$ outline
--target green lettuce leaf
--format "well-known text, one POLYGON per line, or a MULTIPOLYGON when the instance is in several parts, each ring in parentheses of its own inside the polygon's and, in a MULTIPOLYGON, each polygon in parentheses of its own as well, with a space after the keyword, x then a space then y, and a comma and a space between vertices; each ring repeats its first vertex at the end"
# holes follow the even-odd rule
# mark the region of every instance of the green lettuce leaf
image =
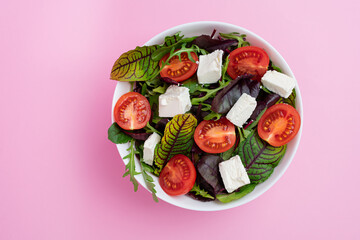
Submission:
POLYGON ((161 140, 161 144, 156 147, 155 152, 154 164, 155 168, 154 174, 159 175, 162 169, 167 162, 174 156, 178 154, 188 155, 190 153, 193 143, 193 136, 195 129, 197 125, 197 121, 195 117, 191 114, 180 114, 175 116, 172 120, 168 122, 165 128, 164 135, 161 140))
POLYGON ((216 197, 220 202, 227 203, 232 201, 235 200, 239 199, 243 197, 254 190, 256 185, 257 184, 249 184, 242 187, 238 190, 235 192, 228 194, 217 194, 216 197))
POLYGON ((284 155, 286 150, 286 145, 278 147, 273 147, 263 140, 258 136, 257 131, 253 131, 245 140, 246 141, 241 142, 239 146, 236 151, 242 160, 247 172, 250 179, 251 183, 260 183, 266 181, 272 173, 274 169, 278 164, 284 155))
POLYGON ((133 50, 123 53, 115 63, 112 69, 110 78, 113 80, 124 81, 144 81, 150 79, 159 68, 158 61, 154 61, 151 56, 154 51, 160 47, 158 45, 149 46, 137 47, 133 50))

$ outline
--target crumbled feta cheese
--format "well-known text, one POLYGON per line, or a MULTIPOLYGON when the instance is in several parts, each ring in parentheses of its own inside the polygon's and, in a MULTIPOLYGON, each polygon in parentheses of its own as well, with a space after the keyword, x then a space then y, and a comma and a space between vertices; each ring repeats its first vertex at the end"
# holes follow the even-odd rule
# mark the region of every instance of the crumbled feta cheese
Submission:
POLYGON ((162 117, 173 117, 178 114, 183 114, 188 111, 189 111, 192 105, 191 104, 189 89, 185 87, 181 87, 174 85, 170 85, 167 89, 165 93, 160 95, 159 98, 159 116, 162 117))
POLYGON ((161 136, 155 132, 149 136, 144 143, 143 158, 144 162, 150 165, 152 165, 153 164, 155 148, 158 143, 160 142, 161 138, 161 136))
POLYGON ((237 155, 227 160, 220 163, 219 164, 219 169, 223 182, 228 193, 230 193, 234 191, 240 187, 246 185, 250 183, 250 180, 239 156, 237 155))
POLYGON ((221 77, 222 67, 222 61, 223 51, 221 50, 215 50, 215 51, 209 54, 205 55, 200 55, 199 58, 199 64, 197 72, 198 82, 201 84, 210 84, 218 82, 221 77))
POLYGON ((255 109, 257 105, 256 99, 245 93, 244 92, 241 96, 227 114, 226 118, 235 125, 239 127, 243 127, 242 126, 249 118, 255 109))
POLYGON ((288 98, 292 92, 296 84, 296 83, 295 79, 288 76, 282 73, 278 72, 274 70, 268 70, 262 78, 261 81, 264 86, 271 91, 281 96, 281 97, 288 98))

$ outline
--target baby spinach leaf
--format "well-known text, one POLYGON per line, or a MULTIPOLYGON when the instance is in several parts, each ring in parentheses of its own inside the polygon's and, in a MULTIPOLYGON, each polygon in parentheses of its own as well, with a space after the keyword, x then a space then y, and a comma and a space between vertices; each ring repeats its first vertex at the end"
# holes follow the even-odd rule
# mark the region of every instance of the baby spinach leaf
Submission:
POLYGON ((252 131, 250 135, 242 142, 240 144, 236 151, 242 160, 247 172, 250 179, 251 183, 260 183, 266 181, 272 173, 274 169, 278 164, 283 157, 285 153, 286 149, 286 145, 278 147, 274 147, 270 145, 259 137, 256 131, 252 131))
POLYGON ((158 61, 154 61, 151 56, 154 51, 160 47, 156 45, 152 45, 154 46, 149 46, 137 47, 133 50, 123 53, 115 63, 112 69, 110 78, 113 80, 124 81, 144 81, 150 79, 158 69, 158 61))
POLYGON ((129 142, 132 138, 132 137, 124 133, 122 129, 120 128, 116 122, 114 122, 110 127, 108 130, 108 139, 112 142, 116 144, 121 144, 129 142))
POLYGON ((235 200, 239 199, 243 197, 254 190, 256 185, 257 184, 249 184, 240 188, 235 192, 228 194, 217 194, 216 197, 220 202, 227 203, 232 201, 235 200))
POLYGON ((260 89, 260 83, 256 81, 251 80, 252 76, 247 74, 238 77, 230 82, 227 86, 217 93, 215 97, 212 102, 212 106, 211 110, 217 113, 223 114, 227 113, 240 97, 244 92, 255 98, 258 96, 260 89))
POLYGON ((161 140, 161 144, 158 145, 155 150, 154 166, 155 168, 154 174, 159 175, 162 169, 167 162, 175 155, 180 154, 189 155, 193 144, 193 136, 197 123, 196 118, 191 114, 178 114, 169 122, 167 124, 165 128, 164 135, 161 140))

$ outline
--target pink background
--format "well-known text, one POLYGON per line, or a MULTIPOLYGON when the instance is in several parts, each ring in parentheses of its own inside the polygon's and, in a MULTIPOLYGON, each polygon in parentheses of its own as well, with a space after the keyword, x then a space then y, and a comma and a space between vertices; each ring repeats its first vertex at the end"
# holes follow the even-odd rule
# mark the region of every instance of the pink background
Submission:
POLYGON ((358 1, 307 0, 303 1, 187 1, 112 1, 108 0, 18 1, 2 1, 0 12, 0 194, 0 239, 37 239, 189 239, 356 239, 360 238, 359 218, 360 214, 359 174, 360 162, 358 147, 360 131, 359 95, 360 19, 359 15, 360 5, 358 1), (107 138, 107 129, 111 123, 110 116, 112 98, 116 82, 109 80, 109 74, 113 63, 121 53, 143 43, 165 29, 184 23, 202 20, 224 21, 244 27, 258 34, 272 44, 288 62, 298 80, 304 102, 304 131, 296 157, 282 178, 267 192, 256 200, 234 209, 218 212, 199 212, 181 209, 164 202, 154 203, 149 193, 142 188, 135 194, 128 178, 122 178, 124 167, 116 148, 107 138))

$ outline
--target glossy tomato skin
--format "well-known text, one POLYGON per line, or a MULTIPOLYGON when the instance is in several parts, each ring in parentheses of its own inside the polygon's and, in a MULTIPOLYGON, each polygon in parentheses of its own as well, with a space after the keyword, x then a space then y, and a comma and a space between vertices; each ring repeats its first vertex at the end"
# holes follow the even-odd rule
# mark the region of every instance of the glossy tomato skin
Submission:
POLYGON ((253 80, 261 81, 261 77, 266 73, 269 63, 269 57, 266 52, 262 49, 258 47, 252 46, 248 46, 244 47, 241 47, 234 50, 230 53, 229 58, 229 64, 227 70, 227 72, 232 79, 234 79, 242 75, 246 74, 250 74, 254 75, 253 80))
POLYGON ((193 164, 189 158, 182 154, 178 154, 171 158, 165 166, 161 172, 159 178, 159 182, 162 189, 169 195, 173 196, 182 195, 187 193, 191 190, 194 185, 196 178, 196 170, 193 164))
MULTIPOLYGON (((170 62, 169 60, 170 65, 166 65, 161 71, 160 73, 161 77, 166 77, 170 78, 175 81, 180 82, 186 80, 192 76, 196 71, 198 67, 198 64, 193 62, 188 58, 188 54, 186 53, 181 53, 181 61, 180 61, 178 56, 171 57, 170 62)), ((161 68, 163 64, 168 58, 170 54, 168 53, 161 59, 159 64, 161 68)), ((191 51, 191 55, 193 59, 197 62, 198 61, 198 57, 196 53, 192 52, 191 51)))
POLYGON ((149 102, 144 96, 136 92, 130 92, 121 96, 118 100, 114 108, 114 114, 115 122, 122 128, 128 130, 140 129, 144 127, 150 119, 151 115, 151 110, 149 102))
POLYGON ((199 148, 208 153, 220 153, 224 152, 228 150, 235 144, 236 140, 235 126, 230 121, 225 118, 222 118, 218 120, 204 120, 196 127, 194 135, 194 139, 199 148))
POLYGON ((265 111, 258 124, 258 133, 261 138, 266 141, 271 145, 276 147, 281 146, 286 144, 294 138, 298 132, 301 124, 300 116, 296 109, 290 105, 281 103, 274 105, 265 111))

